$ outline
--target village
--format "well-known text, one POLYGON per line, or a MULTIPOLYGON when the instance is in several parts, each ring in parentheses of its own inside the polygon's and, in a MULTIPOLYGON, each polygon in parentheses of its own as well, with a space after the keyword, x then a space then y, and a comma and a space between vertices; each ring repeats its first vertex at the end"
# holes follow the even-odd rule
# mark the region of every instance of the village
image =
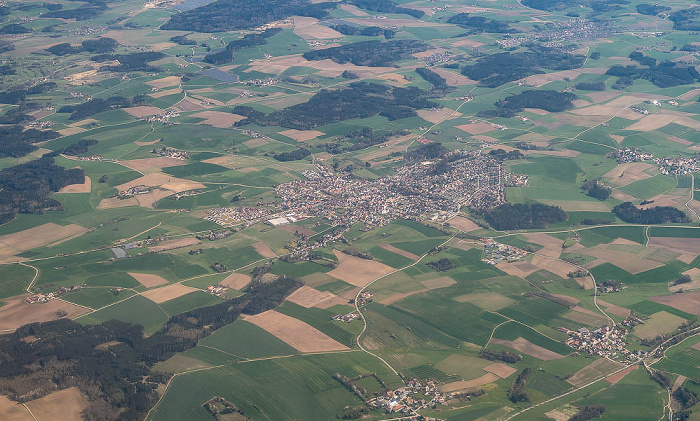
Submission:
POLYGON ((487 263, 493 265, 503 262, 514 262, 520 260, 526 256, 528 252, 522 249, 508 245, 499 243, 492 239, 481 239, 484 243, 484 256, 482 260, 487 263))

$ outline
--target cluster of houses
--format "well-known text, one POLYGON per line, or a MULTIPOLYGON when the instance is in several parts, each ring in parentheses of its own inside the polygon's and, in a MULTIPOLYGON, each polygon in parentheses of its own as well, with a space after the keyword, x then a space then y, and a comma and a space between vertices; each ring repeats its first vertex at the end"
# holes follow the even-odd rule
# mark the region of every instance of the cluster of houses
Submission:
POLYGON ((635 354, 626 348, 625 336, 628 330, 621 326, 615 326, 611 329, 608 325, 591 331, 584 327, 574 331, 561 327, 557 329, 569 335, 566 344, 577 351, 599 356, 624 362, 636 360, 635 354))
POLYGON ((160 156, 173 158, 181 160, 185 160, 190 158, 190 151, 183 151, 166 147, 164 147, 160 149, 153 149, 152 153, 160 156))
POLYGON ((487 263, 493 265, 503 262, 512 262, 520 260, 527 255, 528 252, 519 248, 505 244, 499 243, 492 239, 481 239, 484 243, 484 256, 482 260, 487 263))
POLYGON ((225 292, 227 288, 220 285, 211 285, 207 287, 205 291, 210 294, 221 297, 225 292))
POLYGON ((59 297, 69 292, 81 290, 81 285, 73 285, 69 287, 62 287, 55 291, 54 292, 33 294, 25 299, 28 304, 45 303, 49 301, 54 298, 59 297))
POLYGON ((357 298, 357 306, 360 307, 365 305, 368 303, 373 301, 373 296, 375 295, 368 290, 365 290, 361 292, 357 298))
POLYGON ((334 314, 330 317, 332 321, 340 321, 344 322, 349 323, 358 318, 359 318, 359 314, 353 311, 353 312, 348 313, 344 314, 334 314))
POLYGON ((413 379, 406 382, 406 386, 393 390, 387 391, 370 402, 370 405, 383 410, 389 413, 404 414, 414 414, 419 410, 428 407, 433 407, 439 404, 445 404, 449 397, 438 389, 436 382, 432 380, 420 381, 417 379, 413 379))

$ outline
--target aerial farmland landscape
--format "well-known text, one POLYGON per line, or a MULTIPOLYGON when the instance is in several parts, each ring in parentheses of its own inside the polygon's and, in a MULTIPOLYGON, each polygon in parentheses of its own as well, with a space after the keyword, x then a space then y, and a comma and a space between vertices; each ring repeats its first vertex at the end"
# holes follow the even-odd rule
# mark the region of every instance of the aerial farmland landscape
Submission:
POLYGON ((0 0, 0 421, 275 421, 279 420, 616 421, 700 421, 700 182, 700 63, 700 2, 693 0, 361 0, 0 0))

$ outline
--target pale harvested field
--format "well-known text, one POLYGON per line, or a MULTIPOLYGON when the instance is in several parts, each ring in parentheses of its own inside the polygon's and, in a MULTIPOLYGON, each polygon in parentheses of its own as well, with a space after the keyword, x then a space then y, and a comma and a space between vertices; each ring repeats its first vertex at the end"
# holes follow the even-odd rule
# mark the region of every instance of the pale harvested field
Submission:
POLYGON ((673 121, 677 124, 679 124, 696 130, 700 130, 700 121, 694 119, 689 117, 682 117, 675 121, 673 121))
POLYGON ((501 378, 507 378, 518 370, 506 364, 502 363, 494 363, 483 368, 483 370, 496 375, 501 378))
POLYGON ((139 293, 143 296, 156 303, 162 303, 198 290, 199 289, 179 284, 173 284, 139 293))
POLYGON ((4 395, 0 395, 0 420, 7 421, 34 421, 34 419, 24 407, 20 404, 16 402, 11 400, 4 395))
POLYGON ((476 48, 480 47, 484 45, 484 43, 478 41, 472 40, 465 38, 460 38, 459 40, 452 43, 451 45, 455 47, 457 47, 466 46, 476 48))
POLYGON ((47 223, 39 226, 28 229, 11 234, 0 236, 0 257, 11 256, 20 252, 51 244, 66 239, 81 235, 87 231, 87 229, 76 224, 71 224, 66 226, 62 226, 52 223, 47 223))
POLYGON ((272 310, 271 310, 252 316, 245 316, 243 319, 260 327, 299 351, 303 353, 312 352, 325 352, 341 350, 348 350, 346 346, 339 343, 313 327, 299 320, 272 310))
POLYGON ((85 129, 78 127, 71 127, 59 130, 57 132, 63 136, 68 136, 80 133, 85 131, 85 129))
POLYGON ((491 343, 497 344, 509 347, 541 360, 545 361, 564 358, 564 356, 534 344, 521 337, 520 337, 515 340, 511 341, 493 338, 491 339, 491 343))
POLYGON ((157 252, 191 246, 196 245, 202 243, 199 239, 192 237, 186 237, 182 238, 168 240, 161 242, 156 245, 148 248, 152 251, 157 252))
POLYGON ((240 290, 249 284, 252 278, 248 275, 240 273, 233 273, 228 276, 219 284, 233 289, 240 290))
POLYGON ((155 157, 153 158, 134 159, 132 160, 120 161, 121 164, 138 172, 147 173, 156 172, 162 168, 175 166, 186 165, 187 161, 170 157, 155 157))
POLYGON ((67 126, 71 127, 75 127, 84 126, 91 123, 100 123, 96 120, 91 118, 87 118, 70 124, 67 126))
POLYGON ((37 421, 75 421, 83 419, 81 413, 88 407, 88 402, 82 395, 80 391, 76 386, 71 388, 57 391, 50 394, 39 399, 26 403, 37 421))
POLYGON ((455 111, 445 107, 434 111, 432 110, 418 110, 416 111, 419 116, 425 120, 434 124, 440 123, 445 120, 451 120, 460 117, 461 113, 455 111))
POLYGON ((118 208, 122 207, 135 206, 139 206, 139 201, 135 197, 131 197, 126 199, 120 199, 116 197, 111 198, 106 198, 101 200, 97 207, 97 210, 102 210, 118 208))
POLYGON ((409 296, 419 293, 425 292, 429 291, 426 289, 420 289, 412 291, 403 293, 397 293, 386 298, 378 302, 381 304, 385 305, 389 305, 409 296))
MULTIPOLYGON (((661 311, 653 314, 650 318, 644 321, 644 324, 636 325, 632 333, 642 339, 652 339, 659 335, 669 333, 673 331, 679 326, 687 320, 672 314, 665 311, 661 311)), ((700 309, 700 301, 695 303, 697 313, 700 309)), ((651 300, 663 303, 663 304, 670 305, 670 304, 655 300, 659 297, 652 297, 651 300)), ((679 296, 684 294, 675 294, 679 296)))
POLYGON ((414 19, 403 19, 399 18, 395 19, 384 19, 377 21, 369 20, 365 18, 347 18, 346 21, 365 26, 381 24, 383 27, 396 25, 400 28, 403 27, 433 27, 437 28, 442 27, 450 27, 451 25, 439 23, 422 21, 414 19))
POLYGON ((442 68, 434 67, 430 69, 439 75, 444 78, 448 86, 456 86, 473 85, 479 83, 475 81, 458 73, 453 72, 442 68))
POLYGON ((442 277, 421 281, 420 284, 424 286, 426 289, 431 290, 443 288, 456 284, 457 282, 453 279, 447 276, 442 276, 442 277))
POLYGON ((380 277, 395 271, 395 269, 386 265, 375 261, 363 259, 353 256, 348 255, 337 250, 333 251, 338 260, 338 266, 327 274, 355 286, 363 287, 374 280, 380 277))
POLYGON ((666 114, 657 113, 650 115, 646 116, 637 122, 625 128, 625 130, 629 130, 642 131, 644 132, 658 129, 663 127, 679 119, 679 116, 666 114))
POLYGON ((149 93, 149 96, 153 98, 158 98, 171 95, 178 94, 182 92, 179 88, 174 88, 176 89, 171 89, 155 92, 149 93))
POLYGON ((696 257, 700 254, 700 238, 683 238, 661 237, 651 237, 648 242, 648 246, 653 246, 662 248, 685 255, 696 257))
POLYGON ((4 332, 13 331, 19 327, 28 323, 52 321, 59 319, 57 312, 64 311, 67 313, 65 317, 70 318, 74 318, 83 314, 87 313, 90 309, 56 299, 53 299, 43 304, 27 304, 25 301, 27 295, 8 298, 3 300, 6 304, 0 308, 0 332, 4 332))
POLYGON ((292 16, 294 27, 294 33, 302 38, 306 40, 340 38, 344 37, 344 35, 326 26, 318 24, 319 20, 311 17, 292 16))
POLYGON ((684 275, 688 275, 692 280, 691 282, 674 286, 669 287, 670 291, 676 292, 682 289, 686 291, 696 289, 700 289, 700 268, 692 268, 682 273, 684 275))
POLYGON ((204 189, 206 186, 198 182, 185 179, 182 179, 157 171, 115 187, 120 191, 124 191, 131 187, 142 185, 153 187, 159 187, 175 192, 197 189, 204 189))
POLYGON ((482 122, 473 123, 456 126, 455 127, 472 135, 476 135, 496 130, 491 125, 482 122))
POLYGON ((700 291, 691 291, 689 292, 676 294, 665 296, 659 296, 648 298, 651 300, 659 303, 664 304, 696 316, 700 316, 700 291))
POLYGON ((157 275, 151 274, 139 273, 131 272, 127 272, 130 276, 137 280, 140 284, 148 288, 151 288, 160 285, 168 283, 167 280, 157 275))
POLYGON ((551 294, 551 295, 567 302, 567 305, 571 307, 579 303, 581 301, 580 300, 574 297, 562 294, 551 294))
POLYGON ((412 260, 417 260, 421 257, 412 253, 395 247, 388 243, 382 243, 384 244, 380 244, 380 247, 386 250, 403 256, 408 258, 412 260))
MULTIPOLYGON (((575 157, 581 154, 580 152, 572 150, 532 150, 525 153, 527 155, 542 155, 549 156, 570 157, 575 157)), ((589 201, 585 203, 590 203, 589 201)))
POLYGON ((613 91, 603 91, 599 92, 592 92, 584 95, 591 99, 595 103, 601 103, 607 101, 620 95, 619 92, 613 91))
MULTIPOLYGON (((619 267, 630 273, 634 274, 657 268, 663 266, 663 263, 643 258, 649 253, 654 250, 648 249, 642 253, 636 254, 614 249, 609 247, 609 244, 603 244, 583 249, 577 252, 590 256, 595 257, 598 261, 592 262, 594 267, 603 262, 607 262, 619 267)), ((592 264, 588 264, 584 267, 590 267, 592 264)))
POLYGON ((172 191, 157 189, 150 192, 143 194, 137 195, 136 198, 139 206, 152 209, 156 206, 155 205, 159 200, 172 195, 172 191))
POLYGON ((615 384, 621 380, 627 375, 631 372, 640 367, 636 365, 633 365, 624 370, 620 372, 607 377, 605 380, 611 384, 615 384))
POLYGON ((454 227, 463 231, 468 232, 474 231, 481 228, 475 223, 469 219, 461 216, 457 216, 449 220, 449 224, 454 227))
POLYGON ((276 257, 277 255, 266 243, 262 242, 257 242, 253 244, 252 245, 258 254, 259 254, 263 257, 268 258, 276 257))
POLYGON ((206 109, 207 107, 201 105, 201 101, 194 101, 188 98, 184 98, 184 99, 177 103, 175 106, 179 108, 184 111, 197 111, 206 109))
POLYGON ((324 132, 313 130, 305 130, 289 129, 282 131, 278 133, 282 135, 290 138, 299 142, 306 141, 322 136, 326 136, 324 132))
POLYGON ((625 202, 630 201, 628 202, 633 202, 637 200, 637 198, 620 190, 614 188, 612 194, 611 192, 611 197, 622 201, 625 202))
POLYGON ((357 6, 353 5, 342 4, 341 6, 340 4, 340 9, 341 9, 356 16, 368 16, 368 13, 358 8, 357 6))
MULTIPOLYGON (((645 209, 658 206, 666 206, 679 208, 684 209, 683 205, 688 199, 688 194, 686 193, 683 195, 662 194, 649 198, 649 200, 654 202, 644 205, 639 205, 640 208, 645 209)), ((687 189, 686 192, 690 192, 687 189)))
POLYGON ((327 291, 319 291, 311 287, 304 285, 287 297, 286 300, 307 308, 315 307, 325 309, 337 305, 348 304, 348 301, 341 298, 327 291))
POLYGON ((481 292, 477 293, 471 293, 458 296, 452 299, 458 302, 466 302, 474 304, 483 309, 489 311, 496 311, 513 303, 514 303, 514 300, 495 292, 481 292))
POLYGON ((492 373, 487 373, 478 378, 470 380, 464 380, 452 382, 440 385, 438 387, 441 391, 446 393, 450 393, 477 387, 482 386, 489 383, 492 383, 500 379, 500 377, 492 373))
POLYGON ((677 97, 681 100, 688 101, 693 100, 695 97, 700 96, 700 89, 693 89, 677 97))
POLYGON ((59 190, 57 193, 91 193, 91 179, 86 175, 83 183, 79 184, 74 184, 66 186, 59 190))
MULTIPOLYGON (((548 83, 555 81, 560 81, 568 78, 572 80, 579 76, 583 72, 580 68, 576 70, 567 70, 529 76, 523 79, 524 83, 529 86, 539 87, 548 83)), ((603 72, 608 69, 604 69, 603 72)))
POLYGON ((147 82, 146 83, 147 85, 158 88, 161 88, 173 86, 178 86, 181 82, 181 78, 177 76, 169 76, 147 82))
POLYGON ((519 261, 511 263, 504 262, 498 263, 496 267, 510 275, 516 276, 521 278, 525 278, 539 269, 538 267, 529 262, 525 261, 519 261))
POLYGON ((164 113, 162 109, 152 106, 135 106, 137 107, 124 108, 122 109, 131 115, 138 118, 155 115, 164 113))
POLYGON ((612 304, 602 300, 598 299, 598 304, 603 306, 605 311, 608 313, 622 317, 627 317, 631 314, 631 310, 623 307, 612 304))
POLYGON ((249 148, 253 149, 259 146, 261 146, 269 143, 269 141, 263 138, 254 138, 256 139, 251 139, 242 143, 244 145, 249 148))
POLYGON ((700 351, 700 343, 698 343, 694 345, 690 348, 700 351))
POLYGON ((615 186, 620 187, 651 177, 655 170, 655 166, 649 163, 638 162, 624 163, 619 165, 602 176, 607 179, 609 183, 615 186))
POLYGON ((563 278, 567 278, 568 274, 569 273, 577 270, 576 266, 572 265, 568 263, 539 255, 536 254, 532 259, 531 263, 541 269, 544 269, 557 275, 563 278))
POLYGON ((585 127, 592 127, 597 125, 609 119, 607 115, 576 115, 566 113, 568 114, 557 114, 554 118, 560 122, 565 124, 569 124, 574 126, 585 127))
POLYGON ((386 73, 384 74, 378 75, 377 78, 388 82, 393 82, 394 85, 397 85, 402 86, 407 84, 410 83, 406 78, 405 76, 397 73, 386 73))
POLYGON ((233 126, 233 124, 246 118, 240 115, 226 112, 216 111, 203 111, 192 115, 192 117, 201 118, 205 120, 197 124, 204 124, 219 128, 227 128, 233 126))
POLYGON ((614 371, 622 367, 622 365, 616 362, 601 358, 584 367, 572 375, 567 381, 573 385, 579 387, 603 376, 607 373, 614 371))
POLYGON ((558 258, 563 248, 564 241, 546 234, 538 233, 530 233, 525 235, 529 242, 532 242, 540 245, 544 247, 536 252, 537 255, 547 256, 555 258, 558 258))
POLYGON ((317 233, 313 230, 309 228, 302 226, 290 224, 286 224, 288 225, 283 225, 276 228, 277 229, 288 232, 302 234, 308 237, 313 235, 317 233))
POLYGON ((285 71, 290 67, 297 66, 310 67, 319 70, 319 75, 329 77, 336 77, 341 75, 343 71, 348 70, 362 77, 372 76, 383 73, 396 71, 396 69, 391 67, 380 67, 356 66, 350 63, 340 64, 329 59, 314 61, 308 61, 299 54, 293 55, 277 57, 263 62, 252 62, 246 72, 257 71, 268 73, 279 74, 285 71))

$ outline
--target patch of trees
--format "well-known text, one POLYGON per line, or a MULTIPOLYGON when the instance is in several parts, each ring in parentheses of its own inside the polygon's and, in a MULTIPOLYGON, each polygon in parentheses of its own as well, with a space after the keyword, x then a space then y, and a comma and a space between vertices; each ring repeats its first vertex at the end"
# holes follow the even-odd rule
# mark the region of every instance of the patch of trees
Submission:
POLYGON ((0 173, 0 222, 4 223, 14 218, 17 213, 24 213, 41 214, 45 209, 62 207, 60 203, 49 196, 70 184, 82 183, 84 179, 84 173, 82 169, 66 169, 54 164, 53 158, 47 157, 42 158, 23 164, 3 169, 0 173))
POLYGON ((523 370, 518 376, 515 380, 513 384, 507 392, 507 397, 511 402, 516 403, 521 402, 525 402, 530 400, 528 395, 525 390, 526 383, 532 370, 528 367, 523 370))
POLYGON ((441 272, 442 271, 447 271, 452 269, 455 268, 455 264, 447 258, 442 258, 438 260, 426 263, 426 265, 437 271, 441 272))
POLYGON ((234 59, 234 52, 244 49, 267 44, 266 38, 272 37, 283 30, 280 28, 269 28, 261 33, 246 34, 243 38, 229 42, 223 51, 210 54, 204 57, 203 62, 217 65, 231 63, 234 59))
POLYGON ((572 54, 551 49, 544 49, 527 52, 511 53, 507 52, 489 55, 478 59, 476 63, 465 67, 460 71, 464 75, 479 82, 482 86, 497 87, 509 82, 521 79, 530 75, 545 73, 540 69, 559 70, 569 70, 582 67, 586 56, 572 54))
POLYGON ((272 157, 277 160, 282 162, 295 161, 301 160, 305 158, 311 154, 311 152, 304 148, 299 148, 290 152, 285 152, 276 154, 272 157))
POLYGON ((375 26, 365 26, 342 24, 337 24, 330 27, 344 35, 357 36, 379 36, 384 34, 385 30, 379 27, 375 26))
POLYGON ((341 75, 342 78, 347 79, 353 80, 354 79, 358 79, 359 77, 358 75, 348 70, 345 70, 341 75))
POLYGON ((415 69, 416 73, 420 75, 423 79, 430 83, 437 89, 445 90, 449 88, 446 82, 446 79, 441 76, 437 73, 427 68, 421 67, 415 69))
POLYGON ((71 19, 75 19, 78 21, 82 21, 92 19, 98 16, 108 9, 107 5, 101 1, 92 1, 88 4, 72 9, 58 9, 42 14, 41 17, 48 18, 71 19))
POLYGON ((83 154, 88 152, 90 146, 93 146, 99 143, 96 139, 82 139, 77 142, 70 145, 58 151, 58 152, 66 155, 75 156, 83 154))
POLYGON ((560 92, 552 90, 528 90, 519 94, 509 96, 499 101, 494 104, 497 108, 505 110, 514 114, 521 111, 525 108, 535 108, 553 112, 561 112, 573 108, 573 100, 577 98, 577 95, 567 92, 560 92))
POLYGON ((386 142, 392 136, 409 134, 404 130, 400 130, 387 133, 379 133, 370 128, 365 127, 348 133, 342 137, 336 137, 333 142, 322 145, 330 154, 339 154, 344 152, 360 150, 386 142))
POLYGON ((131 99, 118 96, 114 96, 106 99, 98 98, 94 98, 81 104, 73 105, 66 105, 58 109, 56 113, 71 113, 70 120, 78 120, 106 111, 114 109, 131 107, 135 105, 142 104, 145 99, 141 96, 137 96, 131 99))
POLYGON ((328 15, 327 10, 335 8, 336 4, 331 2, 311 4, 309 0, 217 0, 209 4, 173 15, 169 21, 163 25, 161 29, 174 30, 183 30, 201 32, 218 32, 234 30, 255 28, 274 21, 282 20, 294 15, 310 17, 321 19, 328 15))
POLYGON ((513 204, 505 203, 489 210, 485 212, 484 216, 487 222, 493 227, 498 230, 532 229, 539 228, 546 228, 550 223, 562 222, 567 219, 567 215, 559 206, 553 206, 537 203, 519 203, 513 204))
POLYGON ((524 158, 524 155, 520 151, 516 150, 512 150, 507 152, 501 148, 489 151, 489 155, 497 159, 502 160, 515 160, 524 158))
POLYGON ((604 91, 606 87, 604 80, 599 82, 581 82, 574 84, 574 88, 578 90, 595 91, 604 91))
POLYGON ((309 51, 303 54, 303 57, 308 60, 319 60, 330 59, 335 62, 340 64, 351 63, 360 66, 368 66, 372 67, 391 66, 397 61, 406 58, 410 57, 411 54, 428 50, 428 45, 421 41, 415 40, 396 40, 383 42, 376 40, 370 40, 353 43, 341 46, 309 51))
POLYGON ((519 354, 504 350, 500 351, 495 351, 484 349, 478 357, 492 361, 500 361, 512 364, 522 360, 522 356, 519 354))
POLYGON ((180 35, 178 36, 174 36, 170 38, 170 41, 175 43, 179 45, 186 45, 184 46, 191 45, 197 45, 197 41, 190 39, 185 35, 180 35))
MULTIPOLYGON (((171 376, 150 371, 154 364, 195 346, 201 338, 208 336, 217 329, 236 320, 240 314, 256 314, 276 307, 292 292, 303 284, 295 279, 283 276, 265 285, 253 280, 244 295, 216 305, 197 309, 171 317, 162 329, 145 338, 142 326, 113 320, 96 325, 81 325, 68 319, 22 326, 14 333, 0 336, 0 349, 4 349, 0 364, 0 392, 16 400, 23 400, 22 395, 40 390, 39 394, 76 385, 91 403, 85 413, 87 420, 128 420, 143 419, 158 397, 155 390, 158 385, 167 383, 171 376), (40 338, 30 343, 23 340, 29 336, 40 338), (106 343, 116 343, 110 347, 98 346, 106 343)), ((26 400, 41 396, 34 395, 26 400)))
POLYGON ((57 138, 59 134, 53 131, 44 131, 33 129, 24 130, 22 126, 16 125, 11 126, 0 126, 0 157, 12 157, 16 158, 21 157, 37 149, 32 144, 57 138))
POLYGON ((105 66, 106 71, 107 70, 118 72, 126 72, 137 71, 152 72, 160 70, 156 67, 152 66, 147 63, 163 58, 164 54, 160 52, 134 52, 136 53, 122 54, 101 54, 90 58, 95 62, 118 61, 119 65, 105 66))
POLYGON ((425 13, 419 10, 408 8, 398 6, 390 0, 346 0, 347 3, 354 5, 362 9, 383 13, 402 14, 406 14, 415 18, 419 19, 423 17, 425 13))
POLYGON ((668 61, 661 62, 657 65, 651 64, 651 60, 643 60, 650 67, 646 68, 641 68, 631 65, 626 66, 618 65, 612 66, 606 73, 606 75, 617 76, 621 79, 626 78, 623 82, 617 80, 622 84, 632 84, 633 80, 638 79, 643 79, 648 80, 657 86, 663 88, 695 83, 697 79, 700 80, 700 73, 692 66, 680 66, 675 63, 668 61))
POLYGON ((687 420, 692 412, 690 409, 692 407, 698 402, 698 398, 697 393, 691 390, 686 387, 680 387, 674 391, 672 395, 675 400, 680 404, 680 408, 674 412, 674 420, 683 421, 687 420))
POLYGON ((604 414, 606 409, 604 405, 587 405, 585 406, 579 407, 578 412, 571 417, 568 421, 584 421, 592 419, 599 418, 604 414))
POLYGON ((642 53, 638 51, 636 51, 631 53, 628 57, 632 60, 635 61, 644 66, 652 67, 656 66, 657 62, 657 60, 651 57, 646 56, 642 53))
POLYGON ((700 31, 700 7, 695 7, 690 9, 684 9, 676 11, 670 14, 669 19, 674 22, 673 29, 677 30, 692 31, 700 31))
POLYGON ((432 142, 427 144, 423 144, 416 148, 409 151, 406 155, 406 159, 411 160, 428 160, 440 158, 449 152, 449 150, 443 146, 442 146, 440 142, 432 142))
POLYGON ((0 124, 18 124, 23 123, 34 120, 35 118, 25 113, 25 112, 33 107, 28 107, 26 103, 22 103, 19 107, 12 107, 7 110, 0 118, 0 124))
POLYGON ((377 115, 383 116, 393 120, 416 116, 416 109, 437 107, 438 104, 429 100, 425 91, 413 87, 403 88, 363 82, 354 82, 344 89, 332 90, 323 89, 308 100, 308 102, 295 105, 266 115, 249 107, 235 107, 233 112, 239 115, 239 111, 247 118, 236 123, 236 127, 251 123, 265 126, 278 125, 284 127, 305 130, 341 121, 357 118, 365 118, 377 115))
POLYGON ((81 45, 83 50, 93 53, 107 53, 112 52, 117 48, 118 43, 115 39, 104 37, 96 39, 92 39, 83 41, 81 45))
POLYGON ((688 275, 682 275, 681 277, 677 279, 672 281, 669 286, 675 286, 690 283, 692 282, 692 278, 688 275))
POLYGON ((44 50, 57 56, 62 56, 74 54, 78 53, 82 50, 77 47, 73 47, 70 43, 61 43, 52 46, 44 50))
POLYGON ((642 3, 637 5, 636 8, 637 12, 644 15, 648 15, 653 16, 665 11, 671 10, 672 8, 658 4, 651 5, 653 4, 642 3))
POLYGON ((682 51, 693 52, 699 52, 700 50, 700 45, 686 44, 685 44, 678 50, 682 51))
POLYGON ((630 202, 625 202, 614 207, 613 212, 622 220, 629 223, 648 224, 671 223, 680 223, 689 221, 687 215, 682 211, 673 207, 667 206, 658 206, 646 209, 640 209, 630 202))
POLYGON ((12 23, 14 24, 9 24, 2 27, 0 27, 0 34, 17 34, 32 33, 31 29, 25 27, 19 24, 16 24, 12 23))
POLYGON ((56 88, 58 86, 53 82, 46 82, 44 83, 38 84, 31 87, 18 89, 13 89, 4 92, 0 92, 0 103, 11 104, 19 104, 24 102, 27 94, 42 94, 50 91, 56 88))
POLYGON ((472 16, 467 13, 460 13, 450 17, 447 21, 447 23, 454 24, 468 30, 468 35, 485 32, 490 33, 507 33, 520 32, 510 27, 508 23, 491 19, 489 19, 479 16, 472 16))
POLYGON ((586 191, 588 196, 595 198, 602 201, 607 199, 610 195, 613 190, 609 187, 604 185, 599 179, 593 180, 588 180, 580 187, 586 191))

